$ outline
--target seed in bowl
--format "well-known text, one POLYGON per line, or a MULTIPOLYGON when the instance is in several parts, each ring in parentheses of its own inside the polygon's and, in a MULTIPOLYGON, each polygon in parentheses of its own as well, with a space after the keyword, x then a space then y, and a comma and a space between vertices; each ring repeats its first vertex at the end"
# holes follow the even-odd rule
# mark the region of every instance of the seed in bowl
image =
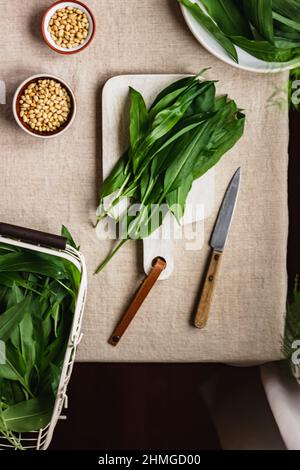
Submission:
POLYGON ((48 30, 52 38, 58 46, 68 49, 70 49, 83 44, 88 36, 90 26, 87 15, 81 10, 77 8, 67 7, 56 10, 49 22, 48 30))
POLYGON ((71 108, 71 99, 66 89, 58 82, 52 79, 40 79, 35 82, 32 82, 25 90, 20 99, 20 118, 33 130, 40 132, 53 132, 62 126, 67 120, 69 116, 71 108))

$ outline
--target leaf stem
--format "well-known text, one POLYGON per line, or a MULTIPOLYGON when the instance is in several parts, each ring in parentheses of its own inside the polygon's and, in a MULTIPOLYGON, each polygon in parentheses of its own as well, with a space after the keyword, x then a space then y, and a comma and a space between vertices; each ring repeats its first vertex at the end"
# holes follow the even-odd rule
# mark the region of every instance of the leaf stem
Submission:
POLYGON ((106 210, 99 216, 97 218, 96 224, 94 224, 94 228, 97 228, 98 224, 104 219, 108 216, 110 215, 110 211, 122 200, 127 197, 129 197, 133 190, 134 190, 139 187, 138 186, 138 185, 134 179, 133 183, 127 187, 123 193, 118 195, 112 202, 108 208, 107 210, 106 210))
POLYGON ((96 270, 95 269, 94 275, 98 274, 109 262, 113 257, 125 243, 126 242, 128 241, 127 237, 126 239, 123 239, 111 253, 109 256, 107 256, 105 260, 100 264, 96 270))
POLYGON ((3 355, 0 350, 1 355, 4 359, 6 364, 8 364, 11 369, 15 374, 18 378, 18 380, 21 385, 31 398, 33 398, 35 397, 25 382, 22 376, 21 375, 14 366, 8 359, 7 357, 3 357, 3 355))
MULTIPOLYGON (((96 228, 100 221, 107 217, 109 214, 110 210, 114 208, 117 203, 123 198, 126 193, 126 190, 124 194, 123 192, 123 191, 130 179, 130 174, 128 174, 125 180, 119 189, 116 195, 116 196, 110 204, 110 205, 107 210, 104 211, 101 215, 97 217, 96 222, 96 224, 94 224, 94 228, 96 228)), ((100 202, 104 199, 102 198, 100 202)))
POLYGON ((0 432, 7 440, 7 441, 11 443, 15 449, 20 450, 24 450, 24 449, 20 441, 21 440, 17 438, 12 431, 8 430, 6 423, 2 415, 2 411, 1 404, 0 402, 0 432))

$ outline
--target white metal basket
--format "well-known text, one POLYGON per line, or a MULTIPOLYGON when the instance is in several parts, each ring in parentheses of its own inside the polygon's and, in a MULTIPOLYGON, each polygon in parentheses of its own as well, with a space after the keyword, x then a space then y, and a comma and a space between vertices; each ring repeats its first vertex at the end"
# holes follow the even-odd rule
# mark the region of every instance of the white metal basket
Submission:
MULTIPOLYGON (((62 409, 68 407, 67 388, 72 372, 77 347, 80 342, 82 337, 81 330, 82 319, 86 297, 87 285, 87 273, 85 261, 83 255, 78 251, 69 245, 66 245, 64 249, 51 248, 9 238, 0 234, 0 242, 36 251, 63 258, 74 264, 79 270, 81 274, 81 280, 77 298, 73 320, 66 351, 61 375, 58 390, 50 423, 45 428, 35 432, 19 433, 15 434, 24 450, 46 450, 50 444, 58 419, 67 419, 62 414, 62 409)), ((14 448, 4 437, 0 435, 0 450, 14 448)), ((33 231, 38 235, 40 232, 33 231)))

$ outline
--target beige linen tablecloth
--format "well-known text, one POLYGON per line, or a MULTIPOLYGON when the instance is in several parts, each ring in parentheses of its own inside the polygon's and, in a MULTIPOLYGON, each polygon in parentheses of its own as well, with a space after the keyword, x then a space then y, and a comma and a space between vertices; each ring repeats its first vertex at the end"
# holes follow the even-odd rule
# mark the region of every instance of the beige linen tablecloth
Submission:
POLYGON ((59 55, 49 49, 42 41, 40 34, 41 13, 51 2, 45 0, 1 1, 0 56, 0 79, 6 82, 8 103, 0 106, 1 197, 0 202, 0 220, 52 232, 59 232, 62 222, 69 227, 85 255, 90 273, 88 296, 83 326, 84 338, 79 348, 77 360, 89 361, 262 361, 279 359, 281 355, 281 338, 283 333, 286 291, 287 191, 287 164, 288 120, 287 109, 280 109, 270 97, 276 90, 280 90, 288 78, 286 74, 264 76, 237 70, 222 63, 203 50, 187 29, 175 1, 159 0, 85 0, 97 18, 97 32, 93 44, 82 53, 69 57, 59 55), (170 280, 158 283, 117 349, 108 345, 107 340, 134 291, 143 277, 141 243, 129 242, 98 278, 91 275, 96 265, 109 251, 112 242, 99 242, 91 226, 97 203, 97 194, 101 179, 101 89, 106 80, 114 75, 128 73, 193 73, 207 66, 213 67, 207 75, 220 80, 219 91, 227 91, 247 112, 247 125, 244 137, 216 168, 216 201, 214 214, 205 224, 205 238, 207 242, 223 194, 232 173, 241 164, 243 174, 240 196, 208 325, 202 332, 190 324, 208 251, 206 243, 200 251, 185 252, 185 241, 176 241, 175 270, 170 280), (62 76, 74 89, 78 102, 78 115, 72 128, 61 137, 45 141, 30 137, 19 129, 13 119, 11 109, 12 95, 18 84, 30 74, 48 72, 62 76))

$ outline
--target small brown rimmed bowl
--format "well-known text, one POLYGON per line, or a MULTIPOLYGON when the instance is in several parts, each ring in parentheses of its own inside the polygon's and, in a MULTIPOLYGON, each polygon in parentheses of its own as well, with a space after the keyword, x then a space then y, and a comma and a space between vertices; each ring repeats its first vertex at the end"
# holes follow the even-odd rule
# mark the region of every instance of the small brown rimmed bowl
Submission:
POLYGON ((58 53, 67 55, 74 54, 83 50, 90 44, 94 37, 96 27, 95 18, 89 8, 82 3, 78 1, 57 1, 48 8, 43 16, 42 23, 42 35, 44 40, 49 47, 58 53), (50 20, 55 13, 59 9, 66 8, 68 7, 77 8, 84 12, 87 16, 89 21, 89 31, 88 35, 83 44, 77 46, 70 49, 57 45, 55 41, 53 40, 49 31, 48 30, 50 20))
POLYGON ((70 127, 73 122, 75 118, 76 112, 76 102, 74 94, 72 90, 68 84, 62 79, 54 75, 46 74, 39 74, 30 77, 21 83, 17 89, 14 95, 12 107, 13 107, 13 113, 17 123, 24 131, 31 135, 41 138, 51 138, 60 135, 66 131, 70 127), (25 123, 20 115, 20 101, 21 97, 30 84, 44 79, 54 80, 62 85, 67 91, 70 97, 71 103, 71 107, 69 115, 67 120, 62 126, 55 130, 50 132, 41 132, 31 128, 27 123, 25 123))

